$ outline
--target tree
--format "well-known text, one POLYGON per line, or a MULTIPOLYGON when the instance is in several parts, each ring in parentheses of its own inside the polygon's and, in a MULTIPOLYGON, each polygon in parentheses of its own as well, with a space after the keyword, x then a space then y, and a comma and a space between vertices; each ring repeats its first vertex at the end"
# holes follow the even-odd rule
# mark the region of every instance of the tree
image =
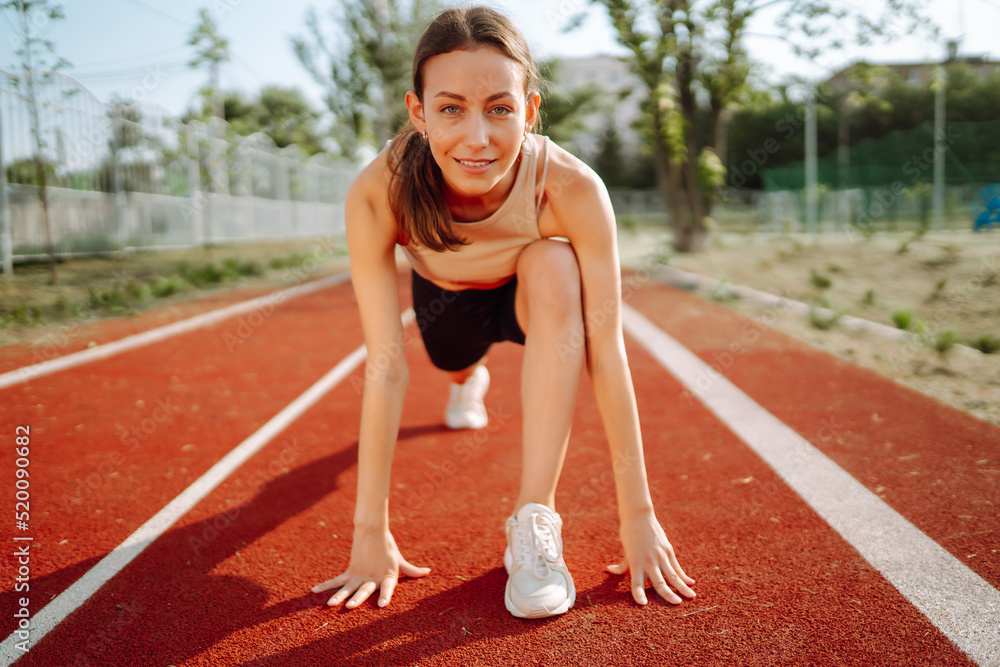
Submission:
POLYGON ((643 105, 644 133, 654 149, 661 188, 667 200, 677 251, 702 250, 707 244, 705 217, 714 197, 711 184, 715 180, 705 178, 718 156, 724 163, 726 148, 720 145, 726 112, 746 94, 751 65, 742 46, 747 27, 761 10, 775 5, 782 6, 778 23, 789 35, 796 53, 815 57, 819 52, 851 41, 863 43, 892 34, 892 29, 902 23, 908 26, 923 23, 918 10, 924 0, 886 0, 886 13, 874 18, 829 0, 590 0, 607 10, 619 42, 630 52, 626 59, 648 93, 643 105), (845 24, 857 27, 849 40, 841 33, 845 24), (699 102, 699 95, 709 98, 707 108, 699 102))
MULTIPOLYGON (((324 151, 323 138, 318 128, 319 116, 298 89, 272 85, 261 89, 256 99, 248 100, 237 92, 229 92, 224 97, 224 118, 236 135, 246 136, 259 132, 270 137, 279 149, 293 144, 298 145, 307 156, 324 151)), ((185 122, 196 116, 190 111, 182 118, 185 122)))
POLYGON ((356 161, 361 145, 383 146, 407 120, 404 97, 411 84, 411 65, 417 42, 431 15, 438 7, 436 0, 410 0, 405 8, 400 0, 335 0, 329 16, 334 26, 333 34, 327 35, 315 10, 310 8, 306 18, 306 35, 293 37, 293 49, 301 63, 326 92, 325 101, 334 118, 332 133, 342 155, 356 161))
POLYGON ((53 285, 58 284, 53 235, 48 207, 47 184, 49 173, 43 152, 46 146, 42 133, 36 84, 39 79, 45 80, 51 72, 70 64, 60 57, 51 63, 48 58, 55 55, 55 43, 40 36, 41 29, 51 21, 65 19, 61 3, 50 0, 8 0, 0 3, 0 11, 13 11, 19 20, 15 53, 21 61, 21 74, 14 78, 14 84, 25 89, 31 121, 31 130, 35 145, 34 163, 45 232, 51 271, 50 281, 53 285))
POLYGON ((187 44, 196 48, 196 55, 188 63, 191 68, 207 67, 210 76, 208 86, 205 90, 206 98, 212 101, 213 116, 223 118, 223 98, 219 82, 219 68, 221 63, 229 61, 230 57, 228 40, 220 35, 216 22, 208 10, 203 8, 199 12, 199 23, 189 36, 187 44))

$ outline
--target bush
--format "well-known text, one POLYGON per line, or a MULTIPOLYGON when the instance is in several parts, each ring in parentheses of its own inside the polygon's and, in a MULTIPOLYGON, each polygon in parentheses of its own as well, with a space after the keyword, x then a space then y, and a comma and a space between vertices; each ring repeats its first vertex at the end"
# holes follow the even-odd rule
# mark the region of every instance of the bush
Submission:
POLYGON ((914 319, 912 310, 906 309, 901 309, 892 313, 892 321, 896 328, 906 331, 910 331, 912 328, 914 323, 914 319))
POLYGON ((109 290, 97 291, 93 287, 89 287, 89 307, 94 310, 103 310, 112 311, 123 310, 128 307, 128 299, 125 291, 118 288, 114 288, 109 290))
POLYGON ((871 306, 875 304, 876 300, 876 294, 874 289, 868 289, 865 294, 862 300, 865 305, 871 306))
POLYGON ((1000 338, 994 336, 990 334, 983 334, 971 342, 971 346, 985 354, 992 354, 1000 350, 1000 338))
POLYGON ((809 322, 812 327, 824 331, 832 328, 838 324, 842 318, 842 313, 826 311, 815 308, 810 308, 809 315, 809 322))
POLYGON ((832 285, 832 281, 830 278, 819 273, 815 270, 812 269, 810 279, 811 284, 819 289, 824 290, 830 288, 832 285))
POLYGON ((223 261, 223 270, 227 279, 235 280, 245 276, 259 276, 265 273, 264 269, 259 263, 249 260, 240 260, 233 258, 229 258, 223 261))
POLYGON ((960 341, 957 333, 950 329, 939 331, 933 342, 933 347, 940 355, 944 356, 960 341))
POLYGON ((157 278, 151 285, 150 290, 153 296, 157 298, 163 298, 186 290, 189 285, 184 279, 178 276, 165 276, 157 278))

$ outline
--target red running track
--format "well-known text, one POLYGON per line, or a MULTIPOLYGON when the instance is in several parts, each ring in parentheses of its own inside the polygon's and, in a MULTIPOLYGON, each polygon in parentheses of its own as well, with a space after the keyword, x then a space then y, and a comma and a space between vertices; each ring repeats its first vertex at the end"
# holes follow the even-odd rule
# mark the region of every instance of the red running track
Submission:
MULTIPOLYGON (((574 430, 557 501, 564 520, 565 555, 578 586, 577 606, 566 615, 542 621, 515 620, 503 607, 502 526, 517 491, 520 464, 519 347, 505 343, 491 352, 490 428, 481 432, 450 432, 441 421, 448 380, 432 368, 411 325, 411 384, 393 470, 392 531, 408 560, 434 568, 429 578, 402 581, 388 609, 369 603, 351 612, 328 609, 308 588, 344 568, 348 559, 355 488, 360 369, 263 448, 33 648, 18 665, 591 664, 848 664, 972 664, 956 647, 645 351, 629 341, 628 350, 639 400, 649 476, 658 513, 688 573, 697 579, 698 599, 675 607, 653 598, 645 609, 632 604, 626 581, 602 570, 620 557, 610 460, 591 389, 581 382, 574 430)), ((347 284, 285 302, 240 345, 225 342, 235 320, 1 391, 5 425, 32 425, 32 612, 73 583, 138 527, 362 342, 353 295, 347 284)), ((629 292, 632 305, 710 364, 990 583, 998 586, 996 469, 1000 460, 1000 430, 768 329, 750 342, 738 315, 666 286, 644 285, 629 292), (745 345, 729 364, 721 354, 737 339, 745 345)), ((15 608, 10 575, 2 608, 15 608)), ((407 278, 401 277, 401 296, 408 303, 407 278)), ((5 613, 5 637, 15 626, 5 613)))

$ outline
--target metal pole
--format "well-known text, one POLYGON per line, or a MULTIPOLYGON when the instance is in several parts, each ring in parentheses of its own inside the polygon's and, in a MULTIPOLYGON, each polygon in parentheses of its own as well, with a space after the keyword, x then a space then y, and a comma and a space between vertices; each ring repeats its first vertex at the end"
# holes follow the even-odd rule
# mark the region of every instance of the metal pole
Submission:
MULTIPOLYGON (((3 91, 0 85, 0 257, 2 257, 2 269, 5 277, 13 276, 12 255, 12 239, 11 222, 7 192, 6 165, 3 158, 3 131, 2 112, 3 106, 2 95, 3 91)), ((2 75, 0 75, 0 84, 5 80, 2 75)))
POLYGON ((187 126, 188 132, 187 136, 188 142, 188 187, 192 245, 199 248, 204 243, 203 210, 205 199, 201 191, 200 176, 199 144, 196 121, 191 121, 187 126))
POLYGON ((933 195, 934 229, 941 232, 944 227, 945 181, 945 159, 947 148, 945 137, 947 75, 943 68, 939 66, 935 73, 935 119, 934 142, 934 178, 933 195))
POLYGON ((805 148, 806 174, 806 222, 807 232, 813 235, 817 230, 818 208, 817 177, 817 124, 815 91, 810 91, 807 101, 806 112, 806 144, 805 148))

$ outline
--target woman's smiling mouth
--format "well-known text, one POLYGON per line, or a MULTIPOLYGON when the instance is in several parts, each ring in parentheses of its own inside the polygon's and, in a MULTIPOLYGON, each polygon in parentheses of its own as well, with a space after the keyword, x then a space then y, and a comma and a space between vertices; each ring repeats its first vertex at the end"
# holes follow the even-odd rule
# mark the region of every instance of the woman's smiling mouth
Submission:
POLYGON ((455 159, 462 167, 465 172, 476 174, 485 173, 488 169, 496 160, 469 160, 455 159))

